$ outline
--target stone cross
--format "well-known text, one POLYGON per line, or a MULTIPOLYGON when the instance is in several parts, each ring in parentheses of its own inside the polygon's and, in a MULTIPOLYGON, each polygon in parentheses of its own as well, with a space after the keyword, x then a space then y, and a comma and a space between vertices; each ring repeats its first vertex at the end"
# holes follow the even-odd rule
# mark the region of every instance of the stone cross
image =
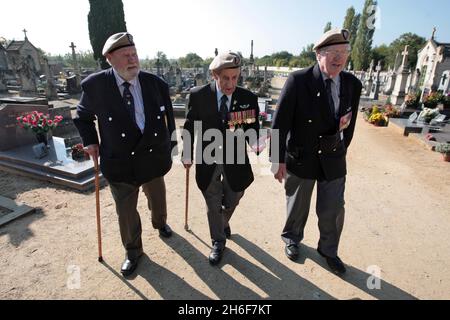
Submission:
POLYGON ((21 31, 23 31, 25 36, 25 41, 27 38, 27 31, 24 27, 24 30, 21 31))
POLYGON ((218 49, 216 47, 215 52, 215 56, 218 56, 218 49))
POLYGON ((70 47, 72 50, 72 56, 74 64, 75 73, 77 76, 78 77, 81 73, 79 69, 79 67, 75 50, 76 47, 74 43, 72 41, 70 47))
POLYGON ((431 40, 432 38, 434 41, 435 37, 435 36, 437 29, 435 26, 433 29, 431 40))
POLYGON ((402 53, 403 58, 402 65, 402 70, 406 70, 406 66, 408 62, 408 54, 409 56, 408 47, 410 46, 406 45, 405 48, 405 49, 402 53))
POLYGON ((381 63, 381 59, 380 62, 379 60, 376 68, 376 70, 378 73, 382 70, 381 63))

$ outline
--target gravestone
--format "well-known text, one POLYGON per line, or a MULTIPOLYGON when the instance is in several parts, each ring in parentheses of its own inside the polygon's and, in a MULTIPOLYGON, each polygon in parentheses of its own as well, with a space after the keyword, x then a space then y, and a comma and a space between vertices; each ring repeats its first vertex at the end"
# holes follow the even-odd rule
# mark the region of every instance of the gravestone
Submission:
POLYGON ((446 70, 448 71, 443 72, 438 90, 443 92, 444 94, 449 92, 450 88, 450 70, 446 70))
POLYGON ((38 92, 37 89, 37 78, 36 71, 34 68, 34 63, 29 55, 27 58, 21 58, 18 67, 17 65, 17 70, 21 81, 21 85, 20 96, 37 96, 38 92))
POLYGON ((380 73, 382 68, 381 65, 381 61, 379 61, 377 66, 376 69, 376 73, 374 82, 373 82, 369 98, 373 100, 378 100, 379 96, 380 84, 380 73))
POLYGON ((369 96, 372 88, 373 80, 373 76, 374 60, 372 60, 370 64, 367 77, 365 81, 365 88, 366 96, 369 96))
POLYGON ((79 79, 80 78, 75 75, 73 75, 66 78, 66 80, 67 92, 70 94, 76 94, 81 93, 81 88, 80 84, 79 79))
POLYGON ((0 105, 0 151, 4 151, 25 145, 36 144, 37 142, 35 134, 22 128, 17 125, 17 118, 25 114, 36 110, 37 111, 46 114, 48 113, 48 106, 40 105, 14 105, 8 104, 6 105, 0 105))
POLYGON ((53 77, 53 73, 49 65, 48 60, 47 58, 44 58, 44 67, 46 78, 46 98, 50 100, 54 100, 58 99, 57 91, 56 88, 53 77))
POLYGON ((71 106, 61 107, 53 108, 49 109, 49 115, 52 120, 57 116, 61 116, 64 118, 52 132, 53 136, 61 137, 65 139, 66 146, 69 147, 82 142, 82 140, 77 129, 74 124, 71 113, 71 106))
POLYGON ((406 94, 406 88, 409 75, 408 69, 407 68, 409 51, 408 53, 408 45, 406 45, 403 54, 402 52, 403 58, 402 64, 400 67, 399 72, 397 76, 396 82, 391 97, 391 101, 393 105, 400 105, 404 102, 406 94))

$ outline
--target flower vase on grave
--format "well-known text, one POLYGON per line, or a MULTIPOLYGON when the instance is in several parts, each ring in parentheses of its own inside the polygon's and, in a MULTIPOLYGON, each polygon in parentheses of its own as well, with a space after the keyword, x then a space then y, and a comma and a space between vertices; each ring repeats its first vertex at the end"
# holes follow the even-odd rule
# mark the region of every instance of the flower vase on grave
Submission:
POLYGON ((48 134, 46 133, 36 133, 36 138, 39 143, 43 143, 48 149, 48 134))

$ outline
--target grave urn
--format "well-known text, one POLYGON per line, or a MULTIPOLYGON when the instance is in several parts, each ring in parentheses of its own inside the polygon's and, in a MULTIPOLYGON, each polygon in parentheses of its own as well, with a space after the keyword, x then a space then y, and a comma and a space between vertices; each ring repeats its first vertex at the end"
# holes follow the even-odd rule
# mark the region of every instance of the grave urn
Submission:
POLYGON ((48 146, 48 134, 46 133, 36 133, 36 138, 38 142, 39 143, 43 143, 47 148, 48 146))

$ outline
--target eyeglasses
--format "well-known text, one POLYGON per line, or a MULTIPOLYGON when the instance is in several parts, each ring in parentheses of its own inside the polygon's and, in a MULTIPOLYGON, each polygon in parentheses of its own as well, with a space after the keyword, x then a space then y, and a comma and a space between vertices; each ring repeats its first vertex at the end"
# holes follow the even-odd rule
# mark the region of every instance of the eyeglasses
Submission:
POLYGON ((346 49, 344 50, 325 50, 321 52, 321 53, 325 55, 336 56, 347 56, 351 53, 351 49, 346 49))

